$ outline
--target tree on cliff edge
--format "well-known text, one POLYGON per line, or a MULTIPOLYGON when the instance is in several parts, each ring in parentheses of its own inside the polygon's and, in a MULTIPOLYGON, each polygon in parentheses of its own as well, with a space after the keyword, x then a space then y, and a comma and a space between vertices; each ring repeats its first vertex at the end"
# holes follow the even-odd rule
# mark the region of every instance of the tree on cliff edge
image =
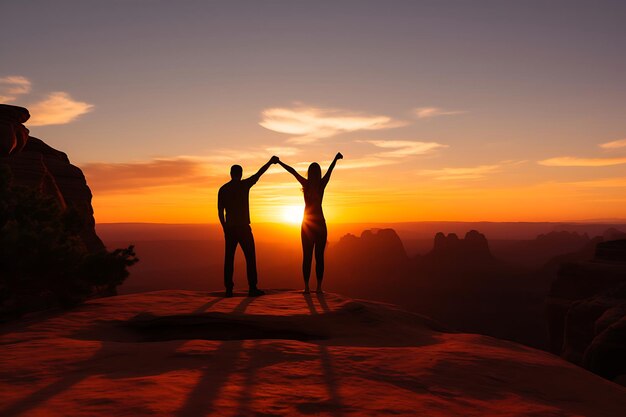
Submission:
POLYGON ((71 208, 63 210, 55 200, 36 190, 12 186, 10 170, 0 164, 0 319, 18 316, 25 312, 57 306, 68 307, 79 303, 92 296, 115 294, 115 289, 128 275, 127 268, 138 261, 132 246, 110 252, 105 250, 91 254, 78 236, 82 223, 79 214, 71 208))

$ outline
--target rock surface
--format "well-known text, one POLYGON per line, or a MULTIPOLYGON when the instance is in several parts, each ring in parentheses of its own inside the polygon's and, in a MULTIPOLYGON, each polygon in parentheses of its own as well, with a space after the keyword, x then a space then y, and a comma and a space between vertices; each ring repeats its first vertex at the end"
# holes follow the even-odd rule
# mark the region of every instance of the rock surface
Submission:
POLYGON ((334 294, 305 296, 293 291, 273 291, 261 298, 236 297, 227 299, 215 294, 185 291, 162 291, 93 300, 63 315, 32 318, 0 327, 0 415, 119 416, 167 415, 176 416, 283 416, 306 415, 333 416, 454 416, 619 416, 626 407, 626 390, 550 354, 485 336, 444 332, 436 322, 385 304, 352 300, 334 294))
POLYGON ((0 105, 0 165, 8 166, 11 172, 13 185, 22 186, 40 191, 55 198, 61 207, 76 209, 83 223, 80 235, 84 243, 91 252, 104 249, 104 245, 95 233, 95 222, 91 203, 92 195, 82 171, 75 166, 71 164, 66 154, 51 147, 41 140, 33 137, 28 137, 28 130, 21 124, 29 118, 28 110, 20 107, 5 105, 0 105))

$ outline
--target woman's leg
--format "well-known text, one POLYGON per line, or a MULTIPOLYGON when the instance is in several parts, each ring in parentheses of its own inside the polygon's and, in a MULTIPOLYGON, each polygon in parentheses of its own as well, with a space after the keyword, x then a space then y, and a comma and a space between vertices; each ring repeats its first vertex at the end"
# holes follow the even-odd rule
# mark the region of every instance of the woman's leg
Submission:
POLYGON ((327 241, 327 229, 325 223, 320 225, 318 230, 316 230, 315 241, 315 253, 316 269, 317 287, 316 292, 320 293, 324 291, 322 291, 322 284, 324 272, 324 253, 327 241))
POLYGON ((309 292, 309 282, 311 271, 313 252, 314 242, 310 234, 310 230, 303 224, 301 231, 301 237, 303 253, 302 270, 305 287, 304 292, 307 293, 309 292))

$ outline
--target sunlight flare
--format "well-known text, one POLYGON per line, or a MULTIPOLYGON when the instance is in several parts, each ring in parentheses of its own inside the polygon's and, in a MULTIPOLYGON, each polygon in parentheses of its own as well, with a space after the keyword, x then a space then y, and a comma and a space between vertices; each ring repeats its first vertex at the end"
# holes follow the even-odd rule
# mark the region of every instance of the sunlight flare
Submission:
POLYGON ((289 205, 282 208, 281 217, 284 222, 291 224, 299 224, 302 222, 304 210, 303 206, 299 205, 289 205))

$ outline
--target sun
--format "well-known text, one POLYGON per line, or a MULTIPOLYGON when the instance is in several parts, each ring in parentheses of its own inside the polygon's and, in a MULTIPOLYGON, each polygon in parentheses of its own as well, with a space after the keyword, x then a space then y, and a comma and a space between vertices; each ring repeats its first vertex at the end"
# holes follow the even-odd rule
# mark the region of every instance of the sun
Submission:
POLYGON ((304 210, 302 206, 294 205, 287 206, 283 206, 281 216, 284 222, 292 224, 301 224, 303 217, 303 212, 304 210))

